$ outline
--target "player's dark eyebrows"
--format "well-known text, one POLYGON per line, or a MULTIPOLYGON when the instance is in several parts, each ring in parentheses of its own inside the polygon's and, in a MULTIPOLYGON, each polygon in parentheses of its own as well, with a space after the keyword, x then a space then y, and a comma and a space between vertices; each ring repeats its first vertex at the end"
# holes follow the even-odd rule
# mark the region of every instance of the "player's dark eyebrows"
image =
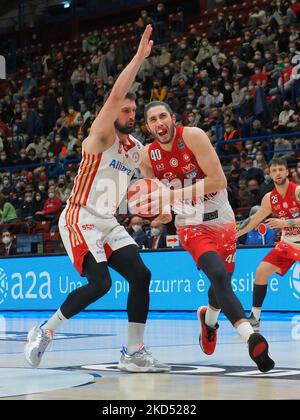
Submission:
POLYGON ((157 119, 158 117, 161 118, 167 116, 168 113, 165 111, 163 112, 161 112, 158 116, 154 115, 156 116, 151 116, 149 119, 149 121, 153 121, 157 119))

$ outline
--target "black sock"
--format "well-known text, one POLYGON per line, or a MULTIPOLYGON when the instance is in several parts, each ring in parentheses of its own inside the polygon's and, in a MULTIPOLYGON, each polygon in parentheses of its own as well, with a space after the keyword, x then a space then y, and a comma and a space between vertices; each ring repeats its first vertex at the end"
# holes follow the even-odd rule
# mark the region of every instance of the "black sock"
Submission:
POLYGON ((263 303, 267 293, 267 285, 258 285, 254 284, 253 297, 253 307, 260 308, 262 307, 263 303))

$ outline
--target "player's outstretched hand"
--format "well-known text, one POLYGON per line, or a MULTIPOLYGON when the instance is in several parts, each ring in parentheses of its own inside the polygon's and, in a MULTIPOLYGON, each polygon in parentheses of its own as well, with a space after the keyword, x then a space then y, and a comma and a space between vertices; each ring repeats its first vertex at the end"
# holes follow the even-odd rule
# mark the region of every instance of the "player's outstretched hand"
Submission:
POLYGON ((143 34, 136 54, 140 59, 144 59, 148 57, 150 55, 153 45, 153 40, 149 40, 152 34, 153 29, 151 25, 147 25, 143 34))
POLYGON ((273 218, 269 218, 271 219, 266 220, 266 224, 268 228, 273 229, 282 229, 286 227, 287 227, 286 222, 285 220, 281 219, 273 218))

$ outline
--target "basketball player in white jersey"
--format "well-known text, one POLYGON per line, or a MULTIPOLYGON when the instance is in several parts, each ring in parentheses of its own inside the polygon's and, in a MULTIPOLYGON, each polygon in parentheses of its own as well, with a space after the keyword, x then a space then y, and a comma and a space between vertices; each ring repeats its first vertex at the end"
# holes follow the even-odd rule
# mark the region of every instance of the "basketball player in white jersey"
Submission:
POLYGON ((66 249, 75 267, 81 275, 87 278, 88 284, 73 291, 52 318, 41 326, 33 328, 28 335, 28 341, 25 347, 25 357, 31 366, 36 367, 40 364, 42 357, 56 330, 66 320, 74 316, 106 294, 112 285, 108 267, 111 267, 121 274, 129 283, 129 291, 127 308, 128 316, 128 340, 127 347, 123 348, 119 366, 121 370, 132 372, 166 372, 170 370, 169 366, 158 362, 144 346, 143 340, 145 327, 149 306, 149 289, 151 273, 140 258, 137 245, 124 228, 117 221, 114 215, 124 196, 135 169, 140 166, 142 146, 135 138, 130 135, 134 128, 136 107, 134 94, 128 93, 143 62, 150 54, 153 44, 151 37, 152 27, 148 24, 143 35, 136 54, 117 80, 108 98, 91 127, 90 133, 83 143, 83 158, 67 206, 61 215, 59 223, 60 233, 66 249))

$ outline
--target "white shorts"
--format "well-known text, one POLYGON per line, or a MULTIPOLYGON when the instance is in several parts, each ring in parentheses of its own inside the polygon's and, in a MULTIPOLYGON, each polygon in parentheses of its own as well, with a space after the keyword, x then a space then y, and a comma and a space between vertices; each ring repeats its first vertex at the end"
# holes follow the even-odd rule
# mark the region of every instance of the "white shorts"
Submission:
POLYGON ((66 250, 73 264, 80 274, 83 275, 83 264, 85 255, 90 251, 98 263, 106 262, 114 251, 129 245, 137 245, 124 227, 119 224, 115 217, 102 218, 89 213, 85 208, 72 205, 69 204, 62 213, 59 220, 59 229, 62 240, 66 250))

